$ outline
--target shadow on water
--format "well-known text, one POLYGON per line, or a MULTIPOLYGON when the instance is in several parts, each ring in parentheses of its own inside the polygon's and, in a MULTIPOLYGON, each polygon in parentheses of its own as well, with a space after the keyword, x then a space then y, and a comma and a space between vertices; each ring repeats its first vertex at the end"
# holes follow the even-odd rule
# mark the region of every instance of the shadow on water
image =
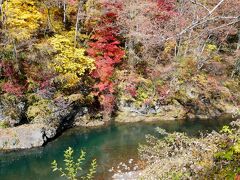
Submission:
POLYGON ((216 120, 206 120, 202 121, 198 120, 190 121, 164 121, 156 123, 140 123, 120 125, 112 125, 102 128, 89 130, 81 128, 77 128, 69 130, 64 133, 58 138, 48 144, 44 147, 22 151, 4 153, 0 153, 0 180, 56 180, 61 179, 57 173, 51 173, 51 162, 55 159, 59 162, 63 162, 63 151, 70 146, 75 150, 77 156, 81 149, 87 152, 86 164, 90 164, 91 159, 96 158, 98 165, 98 179, 106 179, 111 175, 108 171, 112 166, 116 166, 120 162, 126 161, 131 158, 137 158, 137 147, 139 143, 144 143, 146 134, 156 134, 155 128, 160 127, 165 129, 169 132, 185 132, 191 136, 198 136, 202 132, 217 130, 224 125, 229 123, 231 120, 229 117, 224 119, 216 120))

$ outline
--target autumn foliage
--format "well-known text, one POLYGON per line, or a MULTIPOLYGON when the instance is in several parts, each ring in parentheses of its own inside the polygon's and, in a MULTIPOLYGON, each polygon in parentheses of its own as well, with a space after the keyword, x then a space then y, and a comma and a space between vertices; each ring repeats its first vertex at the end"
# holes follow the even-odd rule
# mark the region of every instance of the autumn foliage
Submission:
MULTIPOLYGON (((42 90, 54 89, 54 93, 68 95, 75 93, 83 94, 99 105, 99 102, 106 115, 110 115, 121 93, 126 92, 133 101, 169 103, 178 93, 182 97, 184 82, 194 83, 198 89, 200 83, 210 91, 215 92, 219 90, 224 91, 225 83, 214 85, 218 80, 217 73, 226 72, 227 76, 238 77, 239 71, 238 62, 234 61, 240 56, 231 52, 239 49, 239 1, 230 0, 230 2, 214 0, 210 2, 196 1, 156 0, 88 0, 84 1, 70 0, 31 0, 27 1, 21 0, 6 0, 0 2, 0 81, 1 93, 7 93, 19 96, 26 97, 30 93, 37 93, 42 90), (226 52, 228 58, 232 54, 232 60, 226 61, 226 52), (211 84, 212 88, 207 88, 211 84)), ((237 94, 233 92, 232 99, 239 99, 237 94)), ((210 93, 205 91, 206 96, 210 93)), ((236 88, 231 88, 236 92, 236 88)))
POLYGON ((101 23, 100 21, 96 30, 89 43, 89 47, 87 51, 89 55, 95 59, 96 69, 92 73, 92 77, 96 78, 97 82, 94 87, 96 90, 96 94, 101 97, 101 102, 105 110, 111 113, 114 103, 114 99, 113 95, 114 91, 114 83, 111 78, 112 78, 114 73, 115 67, 118 63, 120 63, 125 53, 120 46, 120 42, 117 38, 119 29, 113 25, 117 18, 117 13, 113 11, 115 8, 119 8, 118 4, 103 3, 103 6, 105 6, 107 12, 101 16, 101 23))

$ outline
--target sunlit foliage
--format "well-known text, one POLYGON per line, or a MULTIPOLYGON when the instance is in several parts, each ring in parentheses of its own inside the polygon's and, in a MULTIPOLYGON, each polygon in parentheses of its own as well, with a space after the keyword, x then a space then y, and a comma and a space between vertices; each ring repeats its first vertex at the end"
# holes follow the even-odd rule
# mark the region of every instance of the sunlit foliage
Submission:
POLYGON ((56 71, 58 73, 62 76, 63 80, 66 80, 66 87, 70 87, 75 85, 79 80, 79 78, 87 71, 91 72, 90 71, 94 69, 94 61, 91 57, 86 56, 84 48, 76 48, 74 47, 74 43, 71 35, 71 31, 64 36, 65 35, 56 35, 48 40, 50 41, 50 42, 56 52, 52 66, 56 71))
POLYGON ((19 41, 21 40, 28 39, 33 35, 33 33, 37 31, 40 25, 42 17, 42 15, 39 11, 36 5, 40 2, 36 0, 31 0, 27 1, 23 0, 5 0, 3 4, 3 11, 6 17, 6 20, 4 21, 4 25, 7 30, 7 33, 9 37, 19 41))

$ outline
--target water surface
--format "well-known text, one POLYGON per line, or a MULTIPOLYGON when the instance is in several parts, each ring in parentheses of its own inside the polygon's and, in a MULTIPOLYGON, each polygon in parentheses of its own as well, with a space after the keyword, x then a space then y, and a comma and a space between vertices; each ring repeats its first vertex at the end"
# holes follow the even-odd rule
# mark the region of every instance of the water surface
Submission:
POLYGON ((62 162, 63 158, 63 151, 70 146, 75 150, 77 156, 81 149, 87 152, 86 164, 89 164, 92 158, 96 158, 98 165, 98 179, 109 179, 110 174, 108 170, 113 166, 116 166, 119 162, 126 161, 130 158, 137 159, 137 147, 139 143, 144 143, 146 134, 156 134, 155 128, 160 127, 165 129, 169 132, 177 131, 180 132, 185 132, 189 135, 194 136, 198 136, 200 131, 205 131, 218 130, 222 125, 226 124, 231 120, 223 119, 224 120, 184 121, 166 121, 155 123, 140 123, 120 125, 111 125, 107 127, 89 130, 78 128, 68 130, 55 140, 49 143, 44 147, 29 150, 5 153, 0 153, 0 180, 59 180, 59 174, 51 172, 51 163, 55 158, 58 162, 62 162))

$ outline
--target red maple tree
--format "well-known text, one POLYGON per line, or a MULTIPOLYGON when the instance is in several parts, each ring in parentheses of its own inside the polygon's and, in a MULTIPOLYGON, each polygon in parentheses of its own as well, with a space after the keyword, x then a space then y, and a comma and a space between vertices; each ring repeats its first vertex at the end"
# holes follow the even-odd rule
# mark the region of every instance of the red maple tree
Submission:
POLYGON ((96 89, 95 94, 99 96, 104 109, 109 113, 112 111, 114 104, 114 95, 113 97, 114 89, 114 84, 111 79, 113 75, 115 68, 116 64, 120 62, 125 54, 124 50, 122 50, 120 46, 120 42, 118 39, 118 28, 113 24, 116 20, 117 16, 116 10, 114 13, 114 8, 120 8, 120 5, 115 3, 106 3, 106 2, 102 4, 106 11, 102 16, 97 28, 89 43, 89 47, 87 51, 89 55, 95 59, 95 63, 96 69, 92 73, 92 77, 98 80, 94 87, 96 89))

